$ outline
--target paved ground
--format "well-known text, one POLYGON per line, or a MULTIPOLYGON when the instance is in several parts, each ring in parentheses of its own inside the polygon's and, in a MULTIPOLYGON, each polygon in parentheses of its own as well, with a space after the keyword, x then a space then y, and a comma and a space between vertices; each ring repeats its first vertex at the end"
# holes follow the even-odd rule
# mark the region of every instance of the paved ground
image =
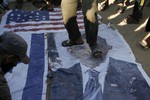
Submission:
MULTIPOLYGON (((145 27, 147 19, 150 15, 150 7, 146 7, 146 5, 143 12, 143 17, 140 22, 139 24, 123 25, 118 24, 121 23, 125 17, 132 13, 132 9, 133 5, 130 6, 123 14, 119 15, 118 16, 114 15, 116 11, 117 7, 116 4, 111 4, 107 10, 103 12, 101 11, 99 11, 99 13, 103 18, 102 22, 107 24, 108 23, 112 23, 118 30, 123 36, 128 43, 132 50, 136 58, 137 62, 141 63, 144 69, 149 76, 150 76, 150 49, 145 49, 142 47, 141 47, 139 43, 144 37, 147 33, 146 31, 145 33, 145 27), (115 16, 117 17, 114 17, 115 16)), ((29 10, 33 10, 37 9, 31 3, 27 3, 25 2, 22 9, 29 10)), ((13 8, 14 6, 14 2, 10 2, 10 8, 13 8)), ((1 15, 0 13, 0 19, 5 13, 4 11, 1 15)))
MULTIPOLYGON (((123 18, 124 20, 126 16, 127 17, 130 14, 132 14, 133 6, 132 4, 129 8, 128 6, 128 8, 124 13, 115 17, 114 16, 116 15, 114 15, 116 11, 117 7, 116 4, 111 4, 113 5, 110 5, 108 9, 105 11, 104 12, 100 11, 99 13, 103 18, 103 23, 111 23, 115 25, 118 30, 123 36, 131 48, 136 58, 136 61, 142 64, 143 67, 147 74, 150 76, 150 49, 144 49, 139 43, 144 37, 148 32, 145 32, 145 27, 147 19, 150 15, 150 7, 145 6, 144 8, 143 15, 142 19, 141 19, 139 24, 133 24, 121 25, 119 24, 124 24, 123 22, 123 18)), ((147 1, 146 5, 148 3, 147 1)))

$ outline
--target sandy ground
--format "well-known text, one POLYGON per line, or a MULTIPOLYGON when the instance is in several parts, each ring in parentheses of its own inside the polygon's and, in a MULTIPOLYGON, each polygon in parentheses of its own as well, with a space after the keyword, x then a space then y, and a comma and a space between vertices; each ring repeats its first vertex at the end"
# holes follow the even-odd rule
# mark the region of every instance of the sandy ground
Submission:
MULTIPOLYGON (((142 19, 141 19, 139 24, 125 24, 123 21, 126 17, 127 16, 132 13, 133 7, 133 5, 129 6, 124 13, 123 13, 119 15, 115 14, 116 13, 117 5, 111 3, 109 7, 106 11, 101 11, 97 12, 103 17, 102 22, 106 24, 110 23, 114 25, 123 36, 124 38, 127 42, 131 48, 136 58, 136 60, 137 62, 142 64, 143 68, 148 75, 149 77, 150 75, 150 49, 144 49, 139 43, 144 37, 148 32, 145 32, 145 27, 147 19, 150 15, 150 7, 146 7, 146 5, 143 12, 143 16, 142 19)), ((31 3, 27 3, 25 2, 22 9, 29 10, 33 10, 37 9, 31 3)), ((9 7, 12 8, 14 7, 14 2, 10 2, 10 3, 9 7)), ((1 15, 0 13, 0 19, 5 13, 3 10, 1 15)))

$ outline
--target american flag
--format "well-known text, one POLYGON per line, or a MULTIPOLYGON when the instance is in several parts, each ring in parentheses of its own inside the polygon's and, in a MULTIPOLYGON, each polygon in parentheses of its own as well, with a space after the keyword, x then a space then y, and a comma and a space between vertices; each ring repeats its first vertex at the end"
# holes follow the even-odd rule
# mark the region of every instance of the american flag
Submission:
MULTIPOLYGON (((26 33, 32 32, 30 33, 35 32, 44 32, 42 31, 48 32, 52 32, 65 31, 65 29, 63 23, 62 15, 61 10, 60 8, 55 8, 54 11, 49 12, 47 11, 42 11, 38 10, 34 11, 28 11, 13 9, 13 10, 8 12, 7 15, 8 18, 7 19, 5 22, 6 24, 4 26, 5 30, 9 31, 20 32, 28 32, 26 33)), ((77 19, 79 27, 81 30, 84 29, 83 18, 82 11, 77 11, 77 19)))

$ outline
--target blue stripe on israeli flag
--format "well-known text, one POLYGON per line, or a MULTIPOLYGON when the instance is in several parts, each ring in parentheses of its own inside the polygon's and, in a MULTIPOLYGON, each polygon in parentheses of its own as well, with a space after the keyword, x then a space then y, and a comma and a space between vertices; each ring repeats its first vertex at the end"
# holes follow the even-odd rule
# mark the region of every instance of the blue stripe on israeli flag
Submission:
POLYGON ((41 100, 42 96, 43 84, 43 76, 45 63, 44 58, 45 60, 44 53, 44 48, 45 50, 44 45, 45 47, 44 40, 44 34, 32 34, 31 44, 30 57, 31 60, 29 66, 28 70, 28 74, 26 84, 23 91, 22 100, 41 100))

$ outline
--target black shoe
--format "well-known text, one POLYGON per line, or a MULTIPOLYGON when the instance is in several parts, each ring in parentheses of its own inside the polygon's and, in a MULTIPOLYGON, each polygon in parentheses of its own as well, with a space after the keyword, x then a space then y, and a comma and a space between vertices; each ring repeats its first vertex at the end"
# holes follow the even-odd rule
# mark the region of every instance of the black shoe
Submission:
POLYGON ((97 44, 90 46, 91 52, 92 50, 92 55, 97 58, 102 57, 102 52, 98 46, 97 44))
POLYGON ((62 42, 62 46, 65 47, 67 47, 77 45, 81 45, 85 42, 81 41, 81 43, 77 43, 70 40, 66 40, 62 42))

